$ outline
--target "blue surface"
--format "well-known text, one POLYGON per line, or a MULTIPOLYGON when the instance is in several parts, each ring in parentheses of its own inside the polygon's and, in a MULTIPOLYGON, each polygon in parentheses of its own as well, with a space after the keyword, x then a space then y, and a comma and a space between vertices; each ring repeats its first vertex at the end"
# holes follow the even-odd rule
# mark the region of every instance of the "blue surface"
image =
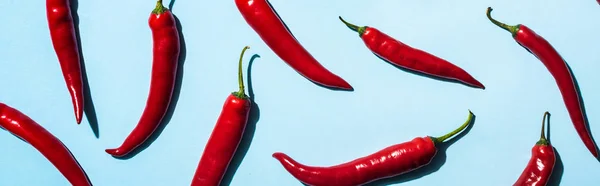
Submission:
MULTIPOLYGON (((600 30, 600 8, 594 0, 523 1, 519 0, 491 1, 346 1, 340 0, 270 1, 297 38, 323 65, 346 80, 355 88, 354 92, 333 91, 316 86, 295 72, 275 55, 241 17, 233 1, 203 1, 177 0, 172 9, 181 23, 187 50, 178 102, 170 121, 156 140, 145 150, 128 160, 115 159, 104 152, 106 148, 118 147, 136 124, 143 109, 148 92, 152 41, 147 19, 155 4, 152 0, 128 0, 81 1, 78 6, 83 53, 100 137, 95 136, 90 126, 94 119, 88 115, 80 125, 75 124, 71 102, 49 37, 44 1, 2 0, 0 4, 2 29, 0 36, 0 101, 21 110, 61 139, 74 154, 96 186, 136 185, 189 185, 206 142, 212 130, 226 96, 237 89, 236 76, 238 55, 244 45, 252 46, 245 56, 246 63, 254 53, 260 55, 252 66, 252 86, 260 113, 249 148, 230 181, 231 185, 302 185, 271 157, 272 152, 285 152, 300 162, 310 165, 334 165, 366 155, 391 145, 407 141, 417 136, 442 135, 463 123, 470 108, 478 117, 472 129, 447 149, 430 169, 397 178, 399 185, 484 185, 496 186, 512 185, 530 158, 530 149, 538 139, 543 112, 551 111, 551 140, 560 154, 563 168, 557 167, 562 185, 596 185, 600 180, 600 163, 592 157, 575 132, 554 81, 541 63, 512 40, 509 33, 491 24, 485 16, 486 7, 493 6, 495 18, 509 24, 525 24, 547 39, 570 64, 580 85, 593 135, 600 139, 600 88, 598 82, 600 30), (357 35, 338 21, 338 15, 355 24, 373 26, 406 43, 446 59, 463 68, 487 86, 486 91, 406 73, 380 60, 365 47, 357 35)), ((5 131, 0 131, 0 185, 68 185, 66 179, 35 149, 5 131)))

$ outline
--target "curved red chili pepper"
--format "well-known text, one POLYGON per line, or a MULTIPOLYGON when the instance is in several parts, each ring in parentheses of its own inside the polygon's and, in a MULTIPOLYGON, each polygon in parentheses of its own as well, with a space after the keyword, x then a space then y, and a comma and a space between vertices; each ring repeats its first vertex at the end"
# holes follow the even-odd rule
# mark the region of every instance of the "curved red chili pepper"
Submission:
POLYGON ((394 65, 417 72, 422 73, 443 79, 461 82, 467 85, 483 89, 486 87, 467 72, 461 68, 445 60, 422 50, 414 48, 400 41, 395 39, 375 28, 367 26, 359 26, 346 22, 340 15, 339 19, 347 26, 354 31, 358 32, 359 36, 370 51, 371 50, 378 57, 394 65))
POLYGON ((206 145, 192 181, 192 186, 218 186, 220 183, 236 151, 245 130, 251 106, 251 101, 245 93, 242 72, 242 58, 245 51, 250 48, 247 45, 242 51, 239 62, 238 76, 239 92, 234 92, 228 96, 223 106, 221 115, 219 117, 212 133, 206 145))
POLYGON ((283 153, 279 152, 273 154, 273 157, 280 161, 284 168, 296 178, 305 184, 313 186, 355 186, 362 185, 377 180, 391 177, 406 173, 429 164, 437 152, 436 145, 455 135, 467 127, 472 122, 473 113, 469 110, 469 116, 467 120, 463 125, 451 132, 441 137, 419 137, 415 138, 411 141, 394 145, 364 157, 359 158, 349 162, 338 165, 327 167, 321 167, 309 166, 299 163, 283 153))
POLYGON ((566 62, 547 40, 542 37, 526 26, 521 24, 514 26, 510 26, 500 22, 492 18, 491 15, 492 8, 489 6, 486 13, 489 20, 496 25, 510 32, 517 43, 527 50, 542 62, 554 78, 561 93, 562 97, 574 126, 578 134, 588 149, 593 155, 594 157, 598 158, 598 154, 597 147, 587 127, 587 122, 585 118, 585 114, 579 93, 576 87, 576 83, 573 75, 566 62))
POLYGON ((57 138, 48 131, 22 112, 3 103, 0 103, 0 127, 30 144, 35 148, 51 162, 65 177, 73 186, 87 186, 91 184, 86 174, 66 146, 57 138))
POLYGON ((547 116, 551 114, 549 112, 545 112, 543 118, 541 135, 540 139, 532 149, 532 155, 526 167, 518 179, 513 186, 543 186, 547 185, 549 179, 553 171, 555 163, 556 158, 553 147, 546 138, 544 129, 545 123, 547 116))
POLYGON ((320 64, 295 38, 287 28, 271 6, 267 0, 234 0, 240 12, 246 21, 269 47, 285 62, 304 77, 322 86, 347 90, 351 90, 354 88, 343 79, 331 72, 320 64))
POLYGON ((80 57, 79 51, 69 0, 46 0, 47 17, 51 38, 55 52, 56 52, 60 65, 67 87, 72 99, 77 124, 80 124, 83 116, 84 101, 83 90, 83 83, 81 70, 80 57))
POLYGON ((180 50, 180 42, 175 20, 173 15, 167 8, 162 5, 162 0, 158 0, 155 8, 152 12, 149 19, 149 25, 152 31, 153 43, 153 58, 151 84, 149 94, 144 111, 137 125, 119 148, 113 149, 106 149, 106 152, 114 156, 119 157, 125 156, 149 138, 159 125, 167 111, 171 98, 174 87, 180 50))

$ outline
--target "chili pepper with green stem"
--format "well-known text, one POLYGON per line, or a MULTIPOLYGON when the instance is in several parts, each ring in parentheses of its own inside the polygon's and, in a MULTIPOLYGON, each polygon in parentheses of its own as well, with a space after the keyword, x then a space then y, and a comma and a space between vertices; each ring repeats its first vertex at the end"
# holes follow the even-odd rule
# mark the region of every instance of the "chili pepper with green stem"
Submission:
POLYGON ((369 49, 378 57, 396 66, 413 71, 425 74, 447 80, 452 80, 460 82, 470 86, 485 89, 484 85, 473 77, 467 72, 461 68, 441 58, 419 49, 410 46, 400 41, 395 39, 379 30, 373 27, 367 26, 359 26, 346 22, 340 15, 339 19, 348 27, 354 31, 358 32, 359 36, 367 47, 369 49))
POLYGON ((275 152, 272 156, 278 160, 288 172, 289 172, 296 178, 305 184, 313 186, 356 186, 366 184, 377 180, 391 177, 406 173, 424 166, 430 163, 437 153, 437 145, 454 136, 467 127, 472 122, 473 114, 470 110, 467 121, 458 128, 451 132, 440 137, 434 137, 428 136, 415 138, 411 141, 398 144, 388 147, 369 155, 338 165, 327 167, 308 166, 297 162, 287 155, 280 152, 275 152))
POLYGON ((246 46, 241 53, 238 66, 238 75, 239 91, 231 93, 227 98, 211 135, 206 145, 202 156, 199 163, 192 182, 191 186, 219 186, 222 179, 237 149, 246 127, 251 107, 251 99, 245 94, 245 90, 242 73, 242 60, 244 53, 250 47, 246 46))
POLYGON ((152 32, 153 44, 153 58, 151 80, 149 93, 145 108, 137 125, 119 148, 111 149, 105 149, 106 152, 116 157, 121 157, 128 154, 147 140, 158 127, 166 113, 170 104, 174 88, 179 59, 180 49, 180 41, 179 34, 173 14, 167 8, 162 5, 162 0, 158 0, 155 8, 152 12, 148 21, 152 32))
POLYGON ((532 155, 526 167, 518 179, 512 186, 543 186, 547 185, 549 179, 553 171, 556 159, 553 147, 545 137, 545 125, 546 119, 550 114, 549 112, 545 112, 544 115, 542 125, 541 135, 539 140, 532 149, 532 155))
POLYGON ((589 131, 584 109, 584 105, 579 93, 573 73, 566 62, 548 41, 526 26, 521 24, 512 26, 499 22, 491 17, 492 8, 488 7, 486 14, 489 20, 494 24, 510 32, 515 41, 542 62, 553 77, 557 85, 574 126, 578 134, 585 145, 594 157, 598 158, 598 149, 589 131))

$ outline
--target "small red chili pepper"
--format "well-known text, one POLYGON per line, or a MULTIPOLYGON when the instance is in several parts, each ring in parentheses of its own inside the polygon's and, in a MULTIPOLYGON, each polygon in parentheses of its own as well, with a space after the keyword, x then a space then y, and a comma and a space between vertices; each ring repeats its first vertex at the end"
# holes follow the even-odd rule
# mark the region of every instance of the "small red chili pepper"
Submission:
POLYGON ((277 159, 284 167, 289 172, 296 178, 305 184, 315 186, 356 186, 365 184, 377 180, 391 177, 406 173, 429 164, 437 152, 436 145, 457 134, 468 126, 472 122, 473 114, 470 110, 467 121, 463 125, 451 132, 441 137, 418 137, 408 142, 394 145, 386 148, 367 156, 359 158, 349 162, 338 165, 327 167, 317 167, 304 165, 299 163, 283 153, 279 152, 273 154, 273 157, 277 159))
POLYGON ((347 90, 351 90, 354 88, 343 79, 331 72, 320 64, 296 39, 288 29, 267 0, 234 0, 240 12, 246 21, 255 31, 266 44, 285 62, 303 76, 313 82, 326 87, 347 90))
POLYGON ((542 62, 554 78, 561 93, 562 97, 574 126, 578 134, 588 149, 593 155, 594 157, 598 158, 598 154, 597 147, 587 127, 588 124, 585 118, 585 113, 579 92, 576 86, 576 82, 574 77, 566 62, 547 40, 542 37, 526 26, 521 24, 514 26, 510 26, 500 22, 492 18, 491 15, 492 8, 489 6, 486 13, 489 20, 494 24, 510 32, 517 43, 527 50, 542 62))
POLYGON ((546 138, 544 129, 545 123, 547 116, 551 114, 549 112, 545 112, 543 118, 541 136, 539 140, 536 144, 532 149, 532 155, 526 167, 523 171, 521 175, 513 186, 543 186, 547 185, 547 183, 553 171, 556 159, 553 147, 546 138))
POLYGON ((237 149, 245 130, 251 106, 251 101, 245 93, 242 72, 242 58, 245 51, 250 48, 247 45, 242 51, 239 61, 238 75, 239 91, 231 93, 227 98, 223 106, 221 115, 219 117, 212 133, 206 145, 203 153, 192 181, 192 186, 218 186, 220 183, 237 149))
POLYGON ((171 100, 172 94, 174 87, 180 50, 180 42, 175 20, 173 15, 167 8, 162 5, 162 0, 158 0, 155 8, 152 12, 149 19, 149 25, 152 31, 153 43, 153 58, 151 84, 149 94, 144 111, 137 125, 119 148, 113 149, 106 149, 106 152, 114 156, 119 157, 125 156, 149 138, 159 125, 165 115, 171 100))
POLYGON ((89 186, 91 184, 85 172, 65 145, 57 138, 48 131, 22 112, 3 103, 0 103, 0 127, 28 143, 38 150, 43 155, 59 170, 72 185, 77 186, 89 186))
POLYGON ((402 68, 436 77, 441 79, 458 81, 470 86, 485 89, 484 85, 474 78, 467 72, 461 68, 443 59, 424 51, 410 46, 400 41, 395 39, 379 30, 375 28, 367 26, 359 26, 346 22, 340 15, 339 19, 347 26, 354 31, 358 32, 359 36, 367 47, 370 50, 377 56, 385 61, 402 68))
POLYGON ((47 17, 51 38, 55 52, 56 52, 67 87, 72 99, 77 124, 80 124, 83 116, 84 101, 83 90, 83 83, 81 70, 80 57, 78 45, 69 0, 46 0, 47 17))

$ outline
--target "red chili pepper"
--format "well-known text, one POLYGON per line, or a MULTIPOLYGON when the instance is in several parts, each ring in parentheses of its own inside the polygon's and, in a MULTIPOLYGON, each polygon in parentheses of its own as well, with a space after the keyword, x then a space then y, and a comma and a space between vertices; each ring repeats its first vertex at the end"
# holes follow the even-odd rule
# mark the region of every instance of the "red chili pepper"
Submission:
POLYGON ((0 102, 0 127, 28 143, 38 150, 43 155, 59 170, 72 185, 77 186, 87 186, 91 184, 86 174, 66 146, 56 137, 29 117, 18 110, 0 102))
POLYGON ((549 112, 545 112, 543 119, 541 135, 540 139, 532 149, 532 156, 523 172, 516 182, 513 186, 543 186, 547 185, 547 183, 553 171, 556 157, 552 146, 546 138, 544 129, 545 123, 547 116, 551 114, 549 112))
POLYGON ((46 0, 47 17, 52 43, 58 58, 60 65, 67 87, 72 99, 77 124, 80 124, 82 119, 84 106, 83 85, 79 51, 69 0, 46 0))
POLYGON ((218 119, 214 129, 206 145, 203 153, 192 181, 192 186, 218 186, 220 183, 236 151, 245 130, 251 106, 251 101, 245 93, 242 72, 242 58, 245 51, 250 48, 247 45, 242 51, 239 62, 238 76, 239 92, 234 92, 228 96, 222 109, 222 112, 218 119))
POLYGON ((285 62, 303 76, 313 82, 326 87, 348 90, 352 90, 354 88, 343 79, 331 72, 320 64, 296 39, 288 29, 267 0, 234 0, 240 12, 246 21, 255 31, 266 44, 285 62))
POLYGON ((471 122, 473 115, 469 110, 469 116, 466 122, 457 129, 441 137, 418 137, 408 142, 394 145, 386 148, 367 156, 359 158, 349 162, 338 165, 327 167, 317 167, 304 165, 299 163, 283 153, 279 152, 273 154, 273 157, 280 161, 284 168, 296 178, 305 184, 316 186, 355 186, 362 185, 377 180, 391 177, 406 173, 429 164, 437 152, 436 145, 455 135, 467 127, 471 122))
POLYGON ((173 15, 167 8, 162 5, 162 0, 158 0, 155 8, 152 12, 149 19, 149 25, 152 31, 153 43, 153 55, 152 74, 150 90, 145 109, 137 125, 121 146, 115 149, 106 149, 106 152, 114 156, 119 157, 125 156, 148 139, 151 134, 156 130, 163 118, 167 110, 170 103, 175 82, 179 55, 180 51, 180 42, 175 20, 173 15))
POLYGON ((354 31, 358 32, 359 36, 370 51, 371 50, 378 57, 392 64, 408 70, 425 74, 443 79, 458 81, 470 86, 485 89, 484 85, 474 78, 467 72, 461 68, 445 60, 422 50, 414 48, 400 41, 395 39, 375 28, 367 26, 359 26, 346 22, 340 15, 339 19, 347 26, 354 31))
POLYGON ((587 127, 587 121, 585 118, 585 112, 579 94, 574 77, 566 62, 547 40, 542 37, 526 26, 521 24, 514 26, 510 26, 500 22, 492 18, 491 15, 492 8, 488 7, 486 14, 490 21, 496 25, 510 32, 517 43, 523 47, 541 61, 554 78, 561 93, 562 97, 574 126, 578 134, 590 152, 598 159, 598 154, 597 147, 587 127))

